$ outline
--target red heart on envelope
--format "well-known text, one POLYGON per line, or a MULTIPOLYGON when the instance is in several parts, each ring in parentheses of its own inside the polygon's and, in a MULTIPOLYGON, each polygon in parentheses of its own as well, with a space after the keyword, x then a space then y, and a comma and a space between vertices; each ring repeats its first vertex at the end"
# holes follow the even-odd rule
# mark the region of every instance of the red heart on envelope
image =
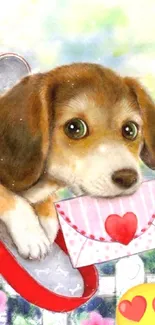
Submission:
POLYGON ((128 245, 134 237, 135 234, 137 229, 137 224, 138 224, 136 215, 135 214, 131 212, 128 212, 122 217, 116 214, 109 215, 105 222, 105 228, 110 237, 115 241, 119 242, 125 245, 128 245))
MULTIPOLYGON (((18 263, 2 242, 0 242, 0 273, 11 286, 24 298, 30 302, 40 307, 56 312, 67 312, 73 310, 78 307, 87 302, 95 293, 98 287, 98 274, 96 268, 93 266, 82 267, 78 269, 83 279, 84 285, 84 291, 82 297, 70 297, 59 295, 47 289, 36 281, 23 267, 18 264, 18 263)), ((56 242, 63 251, 68 255, 68 252, 64 240, 62 233, 59 231, 56 242)))

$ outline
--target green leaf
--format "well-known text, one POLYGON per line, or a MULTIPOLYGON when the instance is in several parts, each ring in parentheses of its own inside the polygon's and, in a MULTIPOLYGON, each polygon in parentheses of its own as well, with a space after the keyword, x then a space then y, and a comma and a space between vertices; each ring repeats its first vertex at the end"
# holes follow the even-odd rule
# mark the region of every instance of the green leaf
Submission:
POLYGON ((13 323, 13 325, 30 325, 30 324, 26 319, 25 320, 22 316, 18 315, 14 318, 13 323))

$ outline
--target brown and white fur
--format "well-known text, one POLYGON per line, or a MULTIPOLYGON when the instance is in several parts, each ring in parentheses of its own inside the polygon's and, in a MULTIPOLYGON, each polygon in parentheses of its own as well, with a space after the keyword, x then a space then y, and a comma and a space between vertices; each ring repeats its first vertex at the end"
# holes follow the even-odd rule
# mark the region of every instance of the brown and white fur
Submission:
POLYGON ((137 189, 141 182, 141 174, 139 168, 139 156, 151 167, 155 167, 155 105, 147 93, 135 79, 121 77, 109 69, 95 64, 73 64, 68 66, 63 66, 46 73, 31 75, 25 78, 0 98, 0 217, 7 227, 20 253, 27 258, 41 258, 47 254, 56 236, 58 229, 58 224, 54 208, 52 204, 53 200, 52 196, 58 188, 66 186, 71 188, 78 195, 84 194, 105 197, 131 194, 137 189), (71 139, 64 133, 64 124, 73 118, 80 118, 88 124, 89 134, 83 138, 78 140, 71 139), (113 181, 114 172, 133 171, 136 175, 136 182, 131 186, 123 187, 113 181), (134 121, 138 126, 138 137, 133 141, 129 141, 122 136, 122 125, 128 121, 134 121))

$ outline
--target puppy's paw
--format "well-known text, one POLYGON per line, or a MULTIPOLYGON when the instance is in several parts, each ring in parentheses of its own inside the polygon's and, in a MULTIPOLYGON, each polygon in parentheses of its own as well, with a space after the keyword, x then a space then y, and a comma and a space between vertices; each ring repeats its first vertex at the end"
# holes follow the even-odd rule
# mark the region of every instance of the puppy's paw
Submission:
POLYGON ((6 225, 19 252, 24 258, 35 259, 41 259, 45 257, 49 253, 50 249, 50 242, 42 228, 38 220, 38 219, 33 210, 27 202, 21 198, 17 197, 16 205, 16 209, 7 212, 7 214, 3 216, 2 220, 6 225))
POLYGON ((47 235, 48 239, 49 239, 51 244, 53 244, 53 242, 54 242, 57 235, 59 229, 59 225, 58 220, 56 216, 52 217, 47 217, 41 216, 39 217, 40 221, 40 222, 47 235))
POLYGON ((50 242, 44 232, 41 228, 40 225, 39 227, 31 229, 30 228, 26 231, 20 231, 20 236, 19 234, 17 238, 12 231, 12 236, 15 244, 16 244, 19 254, 23 256, 24 258, 35 259, 44 259, 46 256, 50 251, 50 242))

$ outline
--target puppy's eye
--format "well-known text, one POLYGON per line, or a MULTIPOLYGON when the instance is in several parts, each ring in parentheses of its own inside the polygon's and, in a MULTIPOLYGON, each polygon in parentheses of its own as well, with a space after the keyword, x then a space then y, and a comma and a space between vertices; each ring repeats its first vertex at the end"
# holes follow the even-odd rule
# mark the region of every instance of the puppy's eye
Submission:
POLYGON ((80 139, 84 137, 88 134, 88 128, 86 124, 83 120, 76 118, 74 119, 73 119, 67 122, 64 127, 64 131, 66 135, 70 138, 75 139, 80 139))
POLYGON ((136 123, 130 121, 126 123, 122 126, 122 133, 123 137, 129 140, 135 140, 138 134, 138 127, 136 123))

